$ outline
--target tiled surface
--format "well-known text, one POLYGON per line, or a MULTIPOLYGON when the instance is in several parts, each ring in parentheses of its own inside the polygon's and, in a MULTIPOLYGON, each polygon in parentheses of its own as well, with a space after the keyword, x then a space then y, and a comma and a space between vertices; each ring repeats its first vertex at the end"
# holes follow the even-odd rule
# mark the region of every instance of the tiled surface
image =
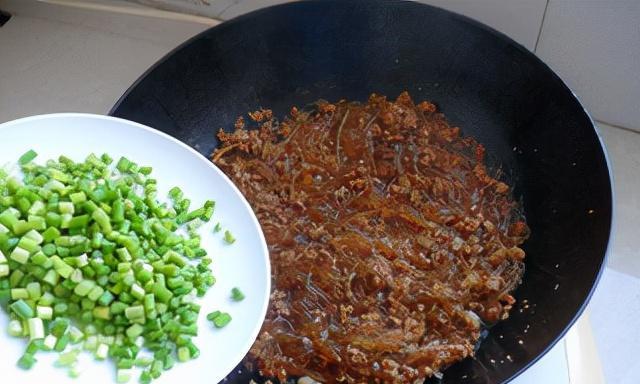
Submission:
POLYGON ((233 3, 217 16, 223 20, 227 20, 235 17, 252 11, 258 9, 273 5, 280 4, 288 2, 287 0, 233 0, 228 2, 233 3))
MULTIPOLYGON (((0 8, 10 12, 18 18, 24 17, 80 27, 78 39, 82 37, 83 29, 98 33, 103 33, 118 38, 132 39, 150 43, 155 46, 167 48, 175 47, 189 37, 203 30, 204 26, 194 23, 130 15, 120 13, 102 12, 52 4, 31 0, 0 0, 0 8)), ((146 8, 131 2, 106 0, 108 1, 90 1, 94 3, 118 6, 122 5, 139 8, 146 8)))
POLYGON ((9 11, 15 16, 0 29, 0 122, 29 115, 54 112, 70 111, 106 113, 127 88, 150 66, 182 41, 206 28, 204 25, 107 13, 101 13, 28 1, 0 0, 0 8, 9 11))
POLYGON ((547 0, 418 0, 421 2, 440 7, 468 16, 486 24, 504 33, 530 50, 534 50, 535 45, 542 21, 545 7, 547 0))
POLYGON ((640 109, 637 104, 640 99, 640 1, 634 0, 597 1, 591 0, 550 0, 536 53, 559 73, 584 102, 591 113, 599 120, 613 124, 640 130, 640 109))
POLYGON ((191 0, 129 0, 129 1, 172 11, 183 12, 215 18, 227 8, 239 0, 217 0, 213 1, 191 0))
POLYGON ((265 7, 278 4, 285 3, 292 0, 217 0, 213 1, 195 0, 129 0, 138 2, 142 4, 153 6, 169 10, 176 11, 189 12, 194 14, 216 18, 226 20, 251 11, 265 7))
POLYGON ((621 272, 640 277, 640 133, 616 128, 600 123, 600 133, 605 143, 614 172, 616 202, 614 239, 609 258, 609 266, 621 272))
POLYGON ((640 279, 607 268, 593 297, 589 306, 591 323, 607 384, 636 384, 640 382, 640 362, 637 353, 640 337, 639 319, 640 315, 640 279))

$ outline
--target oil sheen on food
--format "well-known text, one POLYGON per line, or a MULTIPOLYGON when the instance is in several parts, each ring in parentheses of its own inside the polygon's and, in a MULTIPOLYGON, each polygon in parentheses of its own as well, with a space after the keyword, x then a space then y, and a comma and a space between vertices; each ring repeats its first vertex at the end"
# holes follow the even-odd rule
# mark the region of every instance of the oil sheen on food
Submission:
POLYGON ((515 300, 510 293, 520 282, 524 269, 524 252, 520 247, 530 232, 509 185, 497 179, 484 163, 485 148, 471 137, 465 137, 427 100, 417 104, 404 92, 394 102, 373 94, 366 103, 319 101, 311 111, 291 110, 290 116, 279 123, 268 109, 250 113, 250 124, 239 118, 233 133, 220 132, 221 145, 212 158, 229 175, 251 203, 267 238, 273 270, 273 289, 268 314, 260 334, 252 348, 247 362, 264 375, 282 380, 305 376, 320 382, 371 383, 412 383, 437 374, 454 362, 472 356, 483 326, 507 318, 515 300))

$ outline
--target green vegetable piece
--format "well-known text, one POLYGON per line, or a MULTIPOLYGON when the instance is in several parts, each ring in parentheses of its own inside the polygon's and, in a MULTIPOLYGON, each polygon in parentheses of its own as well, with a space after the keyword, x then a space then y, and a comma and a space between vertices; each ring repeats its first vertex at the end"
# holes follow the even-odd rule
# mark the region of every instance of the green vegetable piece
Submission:
POLYGON ((10 305, 10 309, 17 315, 21 318, 26 320, 34 317, 35 315, 34 311, 23 299, 19 299, 10 305))
POLYGON ((226 230, 224 234, 224 241, 229 244, 233 244, 236 240, 233 236, 230 231, 226 230))
POLYGON ((218 328, 222 328, 228 324, 231 320, 231 316, 227 313, 219 311, 215 311, 210 313, 207 315, 207 320, 212 321, 215 327, 218 328))
POLYGON ((79 354, 80 350, 75 349, 77 350, 72 350, 68 352, 60 354, 60 355, 54 364, 58 367, 69 367, 73 365, 77 362, 77 358, 79 354))
POLYGON ((25 153, 18 159, 18 163, 21 165, 25 165, 33 160, 37 157, 37 153, 33 150, 30 150, 25 153))
POLYGON ((212 320, 215 327, 218 328, 222 328, 226 326, 232 319, 230 315, 228 313, 222 312, 212 320))
POLYGON ((189 360, 191 358, 189 349, 186 347, 180 347, 177 352, 178 360, 181 362, 185 362, 189 360))
POLYGON ((234 287, 231 292, 231 296, 232 300, 239 302, 245 299, 245 295, 244 294, 239 288, 235 287, 234 287))
POLYGON ((26 353, 18 360, 17 364, 19 368, 26 370, 29 370, 34 366, 37 361, 33 355, 31 354, 26 353))

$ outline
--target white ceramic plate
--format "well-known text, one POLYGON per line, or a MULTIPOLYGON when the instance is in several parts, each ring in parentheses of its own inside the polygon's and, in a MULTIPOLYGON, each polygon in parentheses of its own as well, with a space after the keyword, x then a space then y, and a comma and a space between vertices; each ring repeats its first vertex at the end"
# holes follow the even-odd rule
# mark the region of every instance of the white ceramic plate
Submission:
MULTIPOLYGON (((192 207, 200 206, 208 198, 216 201, 215 211, 212 221, 201 229, 203 246, 213 259, 212 268, 217 282, 201 301, 202 309, 198 322, 199 334, 194 341, 201 351, 199 358, 185 363, 178 363, 153 383, 216 384, 239 363, 255 339, 266 314, 270 288, 270 267, 265 239, 258 223, 248 203, 228 178, 209 161, 188 146, 165 134, 142 125, 121 119, 97 115, 81 114, 52 114, 25 118, 0 125, 0 165, 15 163, 20 156, 31 148, 39 154, 35 161, 40 163, 64 155, 81 162, 90 153, 107 153, 116 160, 122 155, 140 164, 154 167, 152 175, 158 180, 158 196, 163 198, 171 187, 178 185, 192 201, 192 207), (230 312, 233 319, 224 329, 216 329, 206 319, 206 314, 214 310, 230 312), (212 227, 218 221, 238 239, 233 245, 227 245, 223 240, 223 231, 213 235, 212 227), (241 303, 230 300, 230 290, 237 285, 247 296, 241 303)), ((81 374, 77 380, 70 379, 64 369, 53 367, 57 353, 39 352, 36 356, 38 363, 31 371, 23 371, 15 365, 25 348, 27 341, 7 336, 8 315, 0 309, 0 382, 14 384, 36 384, 73 383, 115 384, 115 370, 113 362, 97 362, 87 353, 81 354, 79 367, 81 374)), ((137 373, 130 382, 137 383, 137 373)))

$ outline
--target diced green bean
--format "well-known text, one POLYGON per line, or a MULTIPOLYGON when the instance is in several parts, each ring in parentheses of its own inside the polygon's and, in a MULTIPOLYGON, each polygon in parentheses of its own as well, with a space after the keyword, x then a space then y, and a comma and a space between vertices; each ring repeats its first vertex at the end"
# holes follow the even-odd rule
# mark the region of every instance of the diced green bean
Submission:
POLYGON ((94 355, 97 360, 105 360, 108 355, 109 350, 109 346, 108 345, 103 343, 99 343, 95 352, 94 355))
POLYGON ((231 296, 234 301, 240 301, 244 300, 245 296, 244 294, 239 288, 235 287, 234 287, 231 292, 231 296))
POLYGON ((142 334, 144 330, 142 326, 141 325, 136 323, 136 324, 131 325, 126 331, 127 336, 131 339, 134 339, 138 336, 142 334))
POLYGON ((86 296, 95 286, 95 282, 92 280, 83 280, 75 287, 74 292, 76 294, 80 296, 86 296))
POLYGON ((217 311, 216 311, 207 315, 207 319, 213 322, 214 326, 217 328, 222 328, 226 326, 232 319, 230 315, 228 313, 217 311))
POLYGON ((45 337, 43 342, 44 348, 44 350, 49 351, 54 349, 58 338, 51 334, 50 334, 45 337))
POLYGON ((22 264, 26 264, 29 259, 30 253, 29 251, 19 247, 16 247, 10 255, 10 258, 18 263, 22 264))
POLYGON ((77 358, 79 354, 79 350, 71 350, 71 351, 64 353, 60 354, 58 358, 55 363, 56 366, 61 367, 68 367, 76 363, 77 362, 77 358))
POLYGON ((87 201, 87 197, 85 193, 83 191, 79 191, 79 192, 69 194, 69 197, 71 201, 74 205, 79 205, 87 201))
POLYGON ((92 217, 101 228, 102 232, 106 235, 110 234, 112 232, 112 228, 109 216, 105 212, 102 208, 97 208, 92 212, 92 217))
POLYGON ((4 264, 0 264, 0 277, 5 277, 9 275, 10 271, 10 269, 8 265, 4 264))
POLYGON ((68 344, 70 340, 70 338, 68 334, 63 334, 63 335, 59 337, 54 348, 55 351, 60 352, 64 351, 68 344))
POLYGON ((125 315, 129 320, 144 318, 144 307, 139 305, 138 306, 134 306, 128 307, 125 309, 125 315))
POLYGON ((28 327, 30 338, 30 340, 40 339, 44 339, 45 335, 44 330, 44 324, 41 318, 35 317, 28 319, 28 327))
POLYGON ((50 292, 46 291, 42 294, 42 295, 40 299, 38 300, 38 304, 44 306, 51 306, 56 298, 50 292))
POLYGON ((21 368, 27 370, 31 369, 35 364, 37 361, 33 355, 31 354, 25 354, 18 360, 17 365, 21 368))
POLYGON ((29 150, 21 156, 18 160, 18 162, 20 165, 24 165, 30 162, 36 158, 37 157, 37 153, 33 150, 29 150))
POLYGON ((19 337, 23 336, 23 332, 24 332, 22 324, 23 323, 19 320, 14 319, 9 322, 8 333, 10 336, 15 337, 19 337))
POLYGON ((33 318, 35 314, 33 310, 23 299, 19 299, 10 305, 11 310, 22 319, 26 319, 33 318))
POLYGON ((224 234, 224 238, 225 242, 229 244, 233 244, 236 240, 234 236, 232 235, 230 231, 226 230, 224 234))
POLYGON ((11 299, 14 300, 24 299, 27 300, 29 299, 29 294, 26 288, 12 288, 11 291, 11 299))

